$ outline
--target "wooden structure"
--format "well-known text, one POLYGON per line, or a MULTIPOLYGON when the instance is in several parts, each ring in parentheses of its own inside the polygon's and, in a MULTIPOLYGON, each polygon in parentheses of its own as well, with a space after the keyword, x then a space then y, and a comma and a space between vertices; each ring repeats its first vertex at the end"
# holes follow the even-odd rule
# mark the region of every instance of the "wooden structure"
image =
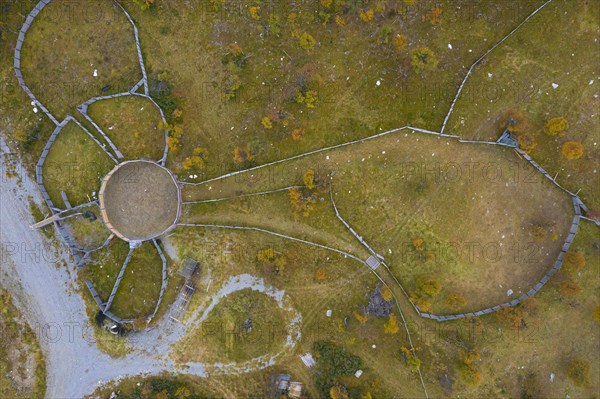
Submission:
POLYGON ((184 263, 183 267, 177 273, 182 276, 187 280, 185 281, 190 280, 197 270, 199 265, 199 262, 193 259, 189 258, 187 258, 184 263))

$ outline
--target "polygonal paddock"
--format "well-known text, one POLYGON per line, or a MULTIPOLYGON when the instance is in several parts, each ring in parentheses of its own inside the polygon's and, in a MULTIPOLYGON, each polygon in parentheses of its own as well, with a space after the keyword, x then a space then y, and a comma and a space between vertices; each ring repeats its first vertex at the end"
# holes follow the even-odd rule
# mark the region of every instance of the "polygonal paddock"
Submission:
POLYGON ((99 200, 102 218, 107 227, 120 238, 126 241, 146 241, 164 234, 174 228, 181 214, 181 199, 180 188, 174 175, 167 169, 153 162, 140 160, 125 162, 118 165, 104 177, 99 193, 99 200))

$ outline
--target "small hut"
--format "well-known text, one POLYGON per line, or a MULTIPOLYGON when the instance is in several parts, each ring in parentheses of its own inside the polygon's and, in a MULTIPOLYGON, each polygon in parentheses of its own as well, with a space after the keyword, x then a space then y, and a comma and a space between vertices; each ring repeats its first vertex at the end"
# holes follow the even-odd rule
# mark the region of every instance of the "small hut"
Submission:
POLYGON ((178 274, 182 276, 186 279, 186 281, 192 278, 192 277, 196 272, 199 266, 199 262, 193 259, 189 258, 187 258, 184 263, 183 267, 179 270, 178 274))

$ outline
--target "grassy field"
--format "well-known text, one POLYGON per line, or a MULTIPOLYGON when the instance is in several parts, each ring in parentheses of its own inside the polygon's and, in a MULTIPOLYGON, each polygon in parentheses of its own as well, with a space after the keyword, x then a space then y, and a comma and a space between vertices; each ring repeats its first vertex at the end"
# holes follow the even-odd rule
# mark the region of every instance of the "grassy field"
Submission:
MULTIPOLYGON (((388 319, 370 318, 368 324, 362 324, 354 318, 353 312, 359 312, 367 305, 369 293, 377 286, 377 280, 364 265, 331 252, 253 232, 215 234, 219 230, 191 228, 189 232, 180 227, 170 238, 180 257, 188 256, 201 261, 202 269, 201 276, 196 283, 197 290, 190 306, 190 311, 204 305, 229 276, 244 273, 249 273, 263 278, 267 284, 277 287, 284 287, 293 307, 302 313, 302 341, 292 354, 287 354, 278 363, 283 364, 294 377, 308 385, 311 396, 316 397, 317 388, 311 384, 312 374, 301 362, 298 355, 312 350, 313 342, 326 339, 333 340, 350 352, 360 356, 365 363, 365 374, 358 383, 361 390, 368 390, 372 382, 378 382, 379 390, 372 392, 376 397, 385 397, 396 389, 402 389, 415 397, 420 393, 416 378, 402 363, 399 347, 407 344, 406 333, 385 334, 383 325, 388 319), (272 249, 276 259, 262 261, 258 259, 258 253, 265 249, 272 249), (377 366, 384 363, 392 366, 383 370, 377 366), (328 309, 332 309, 332 317, 328 318, 325 313, 328 309), (205 287, 211 281, 208 293, 205 287), (373 350, 373 344, 382 349, 373 350), (384 348, 398 348, 388 351, 384 348)), ((202 324, 197 331, 188 337, 176 351, 185 361, 193 353, 197 353, 201 361, 207 360, 210 354, 215 352, 228 353, 226 341, 211 345, 206 345, 207 337, 202 337, 202 324)), ((261 342, 254 349, 263 354, 269 354, 270 342, 261 342)), ((220 360, 225 362, 246 352, 242 351, 236 354, 229 354, 220 360)), ((276 320, 272 313, 260 317, 276 320)), ((286 325, 286 318, 278 320, 279 324, 286 325)), ((244 301, 235 301, 236 306, 244 301)), ((245 385, 240 380, 240 388, 245 385)))
POLYGON ((119 272, 128 253, 129 249, 127 243, 114 238, 108 246, 99 251, 92 253, 90 259, 85 268, 81 270, 79 274, 82 280, 88 279, 92 281, 100 297, 103 301, 107 301, 111 292, 119 272))
MULTIPOLYGON (((162 106, 177 138, 167 164, 184 179, 198 180, 407 125, 438 130, 469 65, 543 2, 531 1, 512 4, 489 1, 304 1, 296 3, 257 1, 157 1, 148 11, 124 1, 139 27, 153 97, 162 106), (183 167, 199 147, 203 157, 192 171, 183 167), (425 58, 431 62, 419 70, 418 61, 425 58)), ((342 216, 382 255, 419 304, 441 314, 469 310, 506 301, 508 289, 524 293, 551 266, 568 230, 573 211, 569 198, 539 176, 512 151, 403 132, 355 146, 316 155, 183 191, 187 201, 220 198, 304 184, 303 173, 315 169, 317 189, 301 188, 293 205, 289 191, 185 207, 184 221, 262 227, 342 249, 365 259, 369 254, 335 217, 329 198, 329 175, 333 175, 333 194, 342 216)), ((135 378, 122 382, 122 397, 178 397, 193 392, 202 397, 266 397, 274 374, 285 371, 304 384, 310 397, 326 397, 332 384, 344 385, 352 397, 423 397, 420 381, 402 348, 410 347, 395 306, 391 317, 364 316, 364 310, 380 282, 364 265, 335 253, 256 232, 179 227, 169 236, 169 286, 158 315, 164 315, 183 282, 175 273, 187 257, 201 261, 201 271, 191 280, 197 289, 184 320, 207 303, 230 276, 249 272, 282 291, 302 316, 302 340, 267 370, 226 377, 211 369, 211 379, 185 377, 135 378), (362 378, 327 367, 332 354, 359 359, 362 378), (297 356, 310 351, 318 357, 316 369, 307 369, 297 356)), ((407 319, 430 397, 594 397, 599 390, 598 331, 600 254, 597 228, 583 220, 567 264, 534 299, 497 314, 443 324, 418 318, 397 287, 392 288, 407 319)), ((593 2, 555 0, 499 47, 472 74, 450 120, 447 131, 471 138, 494 140, 502 130, 497 123, 506 110, 521 111, 528 122, 522 131, 538 144, 529 152, 547 169, 594 208, 599 200, 592 189, 598 182, 597 60, 598 4, 593 2), (547 119, 564 115, 570 128, 555 137, 543 132, 547 119), (565 141, 582 141, 584 155, 569 161, 560 154, 565 141)), ((90 96, 127 90, 140 79, 131 27, 110 1, 102 1, 94 11, 78 2, 70 12, 94 15, 57 24, 68 5, 54 1, 32 27, 23 52, 23 73, 32 90, 60 118, 90 96)), ((86 202, 112 165, 94 143, 71 123, 61 134, 49 156, 60 173, 46 175, 52 200, 61 205, 60 190, 64 190, 73 204, 86 202)), ((89 111, 127 156, 159 159, 163 143, 154 109, 140 99, 96 103, 89 111)), ((0 116, 11 147, 17 149, 31 169, 53 127, 33 112, 19 88, 2 92, 0 116)), ((145 243, 130 264, 112 309, 135 318, 147 312, 160 284, 158 259, 145 243)), ((180 360, 236 360, 277 351, 279 341, 251 343, 218 336, 203 337, 201 324, 173 353, 180 360)), ((287 322, 266 296, 240 292, 224 299, 207 320, 236 326, 247 317, 287 322)), ((94 255, 79 277, 92 279, 102 299, 107 299, 128 250, 126 243, 117 241, 94 255)), ((34 4, 25 2, 23 13, 13 7, 2 22, 2 51, 10 54, 21 19, 34 4)), ((95 328, 98 346, 115 357, 131 350, 123 341, 95 328)), ((0 58, 0 80, 9 88, 16 84, 9 57, 0 58)), ((89 294, 83 293, 91 319, 98 310, 89 294)))
POLYGON ((165 145, 164 131, 157 126, 161 120, 160 113, 153 103, 145 98, 136 96, 128 96, 94 102, 88 109, 88 114, 102 129, 121 152, 127 160, 136 159, 158 160, 162 158, 165 145))
POLYGON ((209 363, 224 362, 244 362, 268 354, 274 354, 282 350, 287 335, 286 330, 288 318, 285 312, 279 308, 275 300, 261 293, 246 289, 234 293, 223 299, 193 333, 186 336, 185 340, 179 344, 182 349, 178 355, 178 361, 200 361, 209 363), (244 328, 243 323, 247 320, 251 320, 253 324, 244 328))
POLYGON ((66 208, 61 197, 61 191, 65 192, 70 203, 74 206, 92 201, 95 193, 99 190, 102 178, 114 167, 114 163, 108 155, 74 122, 69 122, 58 135, 48 154, 42 169, 44 185, 52 201, 57 207, 66 208))
POLYGON ((94 96, 111 94, 127 91, 137 83, 142 77, 137 57, 132 27, 118 6, 113 1, 103 0, 94 4, 93 8, 88 7, 85 1, 68 2, 52 2, 42 10, 28 31, 22 51, 22 70, 25 81, 36 96, 59 121, 70 113, 75 115, 75 106, 94 96))
MULTIPOLYGON (((385 257, 397 277, 414 293, 418 276, 436 275, 444 288, 432 304, 435 312, 454 313, 446 305, 446 294, 458 292, 465 296, 468 305, 460 309, 478 309, 505 301, 507 289, 525 293, 552 265, 570 228, 572 213, 570 200, 511 150, 472 144, 404 131, 352 146, 334 150, 183 190, 187 198, 202 199, 234 196, 239 193, 252 193, 302 183, 300 176, 312 167, 321 181, 329 182, 327 175, 334 171, 333 188, 340 213, 365 240, 385 257), (420 252, 412 242, 423 239, 420 252)), ((219 202, 192 205, 184 220, 262 227, 323 243, 340 243, 336 246, 366 258, 358 241, 348 233, 334 214, 326 190, 323 202, 317 200, 312 214, 295 222, 288 194, 284 192, 219 202)))
POLYGON ((91 221, 82 215, 76 216, 66 219, 65 224, 66 224, 75 243, 81 248, 85 250, 92 250, 101 246, 111 234, 109 230, 106 227, 101 218, 100 212, 97 206, 90 206, 78 210, 77 213, 81 213, 90 212, 94 213, 97 219, 93 221, 91 221))
POLYGON ((128 265, 114 300, 110 309, 115 315, 125 319, 136 319, 151 315, 156 306, 161 287, 162 277, 162 262, 156 249, 151 242, 146 242, 141 247, 136 249, 128 265))
POLYGON ((596 2, 565 1, 559 0, 551 3, 536 15, 513 36, 496 49, 475 69, 467 82, 447 126, 447 132, 465 137, 488 140, 497 138, 502 130, 499 122, 506 111, 520 111, 527 122, 520 134, 531 136, 537 145, 530 153, 552 176, 558 173, 558 181, 574 192, 581 190, 580 195, 589 206, 595 209, 600 206, 600 200, 592 189, 600 184, 600 178, 597 171, 600 166, 599 158, 600 124, 598 116, 599 98, 598 79, 600 60, 599 51, 587 51, 586 48, 596 48, 600 33, 597 22, 600 17, 600 5, 596 2), (585 149, 584 155, 578 160, 568 160, 561 153, 562 144, 569 141, 581 142, 585 149), (556 117, 564 117, 568 122, 569 128, 559 135, 551 136, 546 133, 544 127, 547 121, 556 117))
POLYGON ((45 359, 34 332, 24 319, 13 303, 10 293, 0 287, 0 298, 1 302, 0 315, 0 395, 5 398, 43 398, 46 390, 46 376, 45 359))
POLYGON ((160 75, 169 84, 181 110, 183 133, 180 151, 172 154, 171 167, 176 168, 198 145, 207 148, 214 168, 211 173, 234 169, 233 154, 235 146, 250 146, 258 163, 368 135, 383 129, 410 124, 434 129, 439 127, 467 66, 541 2, 527 2, 506 13, 497 7, 486 7, 487 1, 475 10, 467 2, 434 1, 415 2, 413 7, 404 2, 334 2, 326 8, 317 1, 302 1, 291 6, 277 2, 259 2, 258 20, 250 15, 251 1, 202 4, 175 1, 161 3, 145 13, 131 6, 131 12, 139 23, 141 40, 152 77, 160 75), (437 68, 419 73, 411 65, 412 53, 422 47, 430 47, 438 61, 437 68), (305 32, 317 42, 312 48, 302 49, 300 39, 305 32), (370 9, 374 18, 364 22, 359 14, 370 9), (307 104, 298 94, 305 97, 308 92, 319 100, 307 104), (442 11, 442 18, 434 18, 431 11, 438 6, 442 11), (407 43, 396 46, 393 38, 402 35, 407 43), (294 129, 299 129, 302 138, 296 141, 292 139, 294 129), (270 119, 272 127, 266 128, 262 123, 264 116, 270 119), (469 21, 469 29, 463 29, 462 21, 469 21), (198 48, 196 52, 184 51, 191 46, 198 48))

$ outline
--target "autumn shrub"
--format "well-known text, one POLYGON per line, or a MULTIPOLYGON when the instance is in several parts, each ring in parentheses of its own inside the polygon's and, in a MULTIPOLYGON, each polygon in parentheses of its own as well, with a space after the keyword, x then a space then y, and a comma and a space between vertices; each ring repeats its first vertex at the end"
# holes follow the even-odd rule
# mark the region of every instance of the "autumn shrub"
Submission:
POLYGON ((473 366, 462 363, 457 366, 460 378, 463 383, 468 386, 476 386, 480 384, 482 380, 481 373, 473 366))
POLYGON ((576 359, 570 362, 568 368, 567 374, 576 385, 581 387, 588 386, 590 382, 590 362, 586 360, 576 359))
POLYGON ((395 315, 394 313, 390 314, 388 320, 384 325, 384 332, 387 334, 397 334, 399 330, 399 326, 395 315))
POLYGON ((413 51, 411 58, 411 64, 416 73, 420 73, 432 70, 436 68, 438 64, 438 61, 433 51, 427 47, 422 47, 413 51))
POLYGON ((563 117, 557 117, 551 119, 546 122, 544 130, 546 134, 550 136, 554 136, 561 135, 567 130, 569 126, 567 120, 563 117))
POLYGON ((584 268, 585 264, 585 259, 582 253, 570 250, 566 252, 563 258, 563 271, 567 273, 572 274, 580 271, 584 268))
POLYGON ((584 153, 584 147, 580 142, 570 141, 564 143, 561 151, 563 155, 569 160, 574 160, 578 159, 582 157, 584 153))
POLYGON ((519 148, 521 148, 524 152, 529 153, 531 152, 537 147, 537 143, 534 137, 528 134, 524 133, 517 135, 517 141, 519 148))
POLYGON ((450 292, 446 297, 446 304, 449 308, 454 310, 458 310, 462 308, 467 304, 467 300, 466 299, 462 294, 455 292, 450 292))
POLYGON ((518 134, 524 132, 528 126, 528 121, 523 112, 515 110, 509 110, 504 113, 501 117, 499 121, 499 127, 503 130, 507 130, 512 133, 518 134))
POLYGON ((441 285, 437 279, 432 275, 421 275, 416 278, 416 292, 419 296, 423 296, 432 298, 436 296, 440 293, 441 289, 441 285))

